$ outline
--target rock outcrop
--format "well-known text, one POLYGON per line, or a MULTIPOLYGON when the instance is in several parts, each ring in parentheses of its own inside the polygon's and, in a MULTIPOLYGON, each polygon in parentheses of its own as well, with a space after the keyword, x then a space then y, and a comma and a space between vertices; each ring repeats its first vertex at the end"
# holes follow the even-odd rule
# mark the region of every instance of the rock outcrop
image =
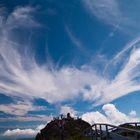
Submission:
POLYGON ((66 118, 62 118, 64 117, 62 115, 60 120, 60 118, 56 118, 46 125, 46 127, 41 130, 40 133, 37 134, 36 139, 37 140, 74 140, 79 139, 79 136, 80 138, 82 133, 86 128, 90 127, 90 124, 86 122, 79 118, 75 119, 70 116, 70 114, 68 114, 66 118))

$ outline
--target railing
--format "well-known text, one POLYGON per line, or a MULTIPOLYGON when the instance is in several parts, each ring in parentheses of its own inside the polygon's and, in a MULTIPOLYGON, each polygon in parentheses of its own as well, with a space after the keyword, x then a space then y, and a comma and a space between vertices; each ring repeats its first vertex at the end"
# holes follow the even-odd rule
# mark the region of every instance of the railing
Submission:
POLYGON ((86 129, 83 134, 88 137, 92 140, 101 140, 105 139, 108 140, 112 138, 112 139, 117 140, 140 140, 140 131, 136 129, 126 128, 122 126, 125 125, 123 126, 127 125, 131 125, 135 127, 139 126, 140 124, 140 122, 137 122, 133 123, 126 123, 120 126, 117 126, 109 124, 94 124, 89 128, 86 129))
POLYGON ((122 125, 131 125, 137 128, 139 125, 140 127, 140 122, 129 122, 131 123, 126 123, 122 125))

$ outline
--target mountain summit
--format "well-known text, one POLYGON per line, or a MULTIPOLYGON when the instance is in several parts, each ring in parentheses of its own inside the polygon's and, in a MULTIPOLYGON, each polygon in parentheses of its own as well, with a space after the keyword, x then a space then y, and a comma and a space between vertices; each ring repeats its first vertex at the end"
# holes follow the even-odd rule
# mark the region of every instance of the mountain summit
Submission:
POLYGON ((63 117, 63 115, 60 116, 62 117, 55 118, 45 126, 46 127, 42 129, 36 136, 36 140, 61 140, 59 139, 64 140, 62 139, 68 140, 72 140, 70 139, 74 140, 80 137, 82 133, 86 128, 90 127, 90 124, 86 122, 80 118, 76 118, 76 119, 70 116, 70 112, 69 114, 68 112, 67 117, 63 117))

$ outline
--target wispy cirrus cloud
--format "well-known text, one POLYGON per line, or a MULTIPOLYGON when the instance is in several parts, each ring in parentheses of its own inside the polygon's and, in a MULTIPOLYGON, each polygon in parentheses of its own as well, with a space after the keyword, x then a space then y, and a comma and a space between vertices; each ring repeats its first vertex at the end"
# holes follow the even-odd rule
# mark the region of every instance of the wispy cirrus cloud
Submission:
MULTIPOLYGON (((0 68, 1 72, 0 77, 1 77, 0 84, 0 91, 3 93, 7 94, 9 96, 15 96, 30 100, 30 99, 39 97, 43 98, 49 102, 50 103, 54 103, 63 101, 75 98, 79 95, 81 90, 87 82, 87 79, 89 83, 96 77, 98 77, 94 74, 92 79, 87 78, 87 77, 91 77, 92 70, 84 67, 80 70, 74 67, 63 67, 59 70, 54 70, 56 69, 51 68, 46 64, 41 66, 37 64, 36 60, 35 60, 34 56, 30 56, 22 52, 22 55, 18 50, 18 48, 25 47, 27 46, 21 46, 17 41, 12 38, 15 34, 14 33, 13 28, 10 28, 10 32, 11 34, 9 36, 9 28, 8 31, 6 26, 4 26, 4 32, 1 37, 0 40, 1 43, 0 48, 0 68), (71 84, 72 80, 73 82, 72 86, 71 84), (87 74, 87 70, 89 71, 87 74)), ((21 16, 19 17, 25 19, 25 17, 30 17, 28 12, 25 13, 21 16)), ((16 20, 10 16, 13 19, 9 20, 10 23, 10 20, 12 25, 14 20, 16 24, 16 20)), ((22 9, 21 7, 21 11, 27 11, 22 9)), ((22 28, 22 24, 18 27, 22 28)), ((26 22, 23 24, 27 25, 26 22)), ((22 12, 17 12, 20 13, 24 13, 22 12)), ((20 9, 17 10, 20 11, 20 9)))
MULTIPOLYGON (((92 99, 91 97, 95 98, 97 102, 97 104, 104 104, 102 103, 113 101, 113 100, 128 94, 128 93, 132 93, 140 90, 139 82, 140 76, 140 74, 138 70, 140 66, 140 56, 139 41, 135 44, 133 44, 131 49, 132 49, 130 54, 126 59, 122 54, 121 58, 115 59, 113 60, 111 64, 107 65, 109 73, 113 68, 114 71, 114 67, 116 68, 121 67, 117 74, 115 75, 113 79, 104 78, 104 80, 102 79, 100 83, 100 85, 92 86, 91 90, 90 92, 85 94, 85 98, 90 99, 88 100, 92 99), (122 63, 122 60, 126 61, 124 62, 123 67, 121 63, 122 63), (97 94, 93 94, 96 90, 97 92, 97 94), (139 48, 135 48, 136 45, 139 48), (98 95, 97 97, 96 99, 96 95, 98 95), (116 64, 117 63, 119 64, 116 64)), ((128 55, 128 52, 124 52, 127 53, 128 55)))
POLYGON ((84 46, 80 40, 81 39, 78 39, 72 31, 73 30, 69 30, 71 29, 67 26, 66 25, 65 29, 68 35, 72 42, 75 46, 76 48, 77 46, 78 50, 80 50, 82 53, 87 54, 88 53, 84 46))
MULTIPOLYGON (((139 82, 133 79, 139 76, 138 69, 135 68, 139 66, 139 48, 132 51, 128 60, 124 66, 119 73, 115 77, 115 79, 111 80, 106 77, 102 77, 95 72, 91 67, 84 67, 84 66, 79 69, 72 67, 64 67, 59 70, 50 70, 45 66, 38 66, 35 61, 22 61, 25 59, 11 46, 10 41, 6 44, 10 46, 7 50, 7 46, 1 47, 1 68, 0 66, 1 72, 0 91, 10 96, 17 96, 22 98, 25 97, 30 99, 37 98, 41 97, 52 103, 72 99, 78 97, 78 95, 82 93, 84 99, 95 101, 101 104, 102 103, 108 102, 134 91, 140 90, 139 82), (28 69, 23 67, 28 63, 30 63, 30 68, 28 69), (92 88, 89 90, 83 88, 88 85, 92 88), (8 49, 11 51, 9 55, 8 49)), ((132 47, 136 45, 137 44, 133 44, 132 47)))
POLYGON ((140 20, 137 10, 138 12, 139 6, 139 1, 137 0, 132 4, 128 2, 127 5, 125 1, 117 0, 83 0, 84 5, 87 10, 88 10, 90 14, 96 17, 104 23, 112 26, 120 30, 122 30, 129 34, 133 34, 134 35, 140 33, 136 30, 139 29, 139 25, 136 23, 140 20))
MULTIPOLYGON (((132 93, 140 90, 139 81, 139 70, 138 70, 140 63, 139 58, 140 60, 140 47, 139 45, 140 39, 131 42, 111 60, 104 65, 106 65, 105 70, 103 69, 99 74, 96 70, 93 65, 84 65, 79 68, 75 66, 62 66, 60 69, 50 68, 48 64, 38 65, 34 57, 23 52, 19 52, 20 45, 16 39, 13 40, 14 33, 13 28, 8 28, 8 30, 6 26, 3 26, 3 32, 0 38, 0 92, 12 97, 16 96, 28 101, 29 101, 35 98, 42 98, 51 103, 56 103, 74 99, 81 98, 82 100, 86 100, 91 101, 94 105, 98 105, 102 104, 107 103, 125 95, 132 93), (119 67, 121 67, 117 73, 113 77, 111 80, 108 76, 111 70, 119 67), (127 60, 121 65, 117 65, 123 62, 122 60, 127 60), (130 54, 126 53, 129 48, 130 54), (87 90, 86 86, 90 87, 87 90)), ((27 10, 21 8, 21 13, 19 8, 18 11, 18 16, 24 20, 30 18, 30 12, 24 12, 27 10)), ((8 25, 16 23, 15 17, 11 16, 8 25)), ((16 24, 20 27, 25 27, 27 23, 23 22, 25 26, 18 24, 16 24)), ((35 21, 29 26, 34 26, 35 21)), ((27 107, 27 111, 31 108, 27 107)), ((17 113, 13 109, 12 113, 13 112, 17 113)), ((99 60, 93 60, 98 61, 99 60)))
POLYGON ((23 98, 23 97, 31 99, 41 97, 45 99, 49 102, 52 103, 65 100, 72 99, 76 97, 80 94, 81 89, 87 84, 88 84, 98 78, 95 73, 92 77, 93 70, 91 70, 87 68, 82 67, 80 71, 79 69, 72 67, 64 67, 59 70, 60 71, 54 70, 50 70, 45 66, 41 66, 37 65, 35 61, 28 61, 27 63, 30 63, 30 68, 26 69, 28 67, 24 68, 26 64, 26 61, 23 61, 24 57, 23 59, 16 50, 11 50, 13 48, 9 48, 11 51, 10 54, 6 54, 6 47, 4 47, 5 52, 1 50, 1 68, 0 68, 3 73, 1 76, 1 80, 0 84, 1 92, 2 92, 10 96, 17 96, 23 98), (75 79, 74 81, 72 80, 75 79))
POLYGON ((91 11, 89 12, 93 12, 91 13, 93 14, 101 20, 102 20, 107 23, 114 25, 119 24, 120 21, 122 17, 121 10, 120 12, 119 6, 116 0, 111 0, 113 1, 107 0, 83 0, 84 3, 87 9, 91 11))
POLYGON ((33 16, 31 15, 35 12, 35 8, 27 6, 25 7, 19 7, 15 8, 13 12, 10 14, 6 20, 6 24, 3 26, 7 26, 3 28, 6 28, 8 30, 9 28, 9 30, 20 27, 21 29, 21 27, 24 28, 28 28, 39 27, 40 25, 39 23, 35 21, 33 16))

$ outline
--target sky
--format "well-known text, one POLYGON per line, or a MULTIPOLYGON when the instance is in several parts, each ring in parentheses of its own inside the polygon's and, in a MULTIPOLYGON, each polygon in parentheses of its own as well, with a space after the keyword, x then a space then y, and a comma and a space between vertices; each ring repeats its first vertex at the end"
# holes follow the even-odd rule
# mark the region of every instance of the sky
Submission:
POLYGON ((66 115, 69 111, 73 117, 80 117, 91 124, 96 123, 109 123, 117 125, 127 122, 135 122, 140 121, 140 112, 139 108, 140 98, 140 26, 140 18, 139 14, 140 4, 139 0, 125 0, 73 0, 69 1, 65 0, 7 0, 0 0, 0 137, 4 139, 4 137, 14 137, 35 136, 37 132, 47 124, 52 118, 61 114, 66 115))

